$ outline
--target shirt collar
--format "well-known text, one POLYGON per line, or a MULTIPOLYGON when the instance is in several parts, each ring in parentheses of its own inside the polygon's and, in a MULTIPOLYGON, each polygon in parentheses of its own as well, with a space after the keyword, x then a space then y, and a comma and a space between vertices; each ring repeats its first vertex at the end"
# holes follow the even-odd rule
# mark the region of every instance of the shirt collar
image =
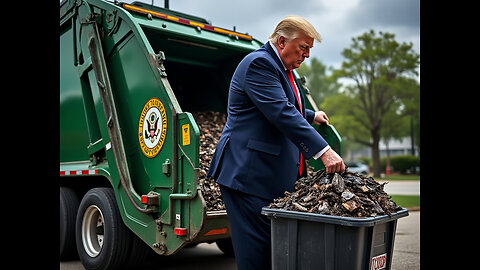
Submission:
POLYGON ((273 43, 269 40, 270 45, 273 49, 278 58, 279 58, 282 65, 285 71, 287 71, 287 69, 284 65, 282 60, 276 48, 273 43))

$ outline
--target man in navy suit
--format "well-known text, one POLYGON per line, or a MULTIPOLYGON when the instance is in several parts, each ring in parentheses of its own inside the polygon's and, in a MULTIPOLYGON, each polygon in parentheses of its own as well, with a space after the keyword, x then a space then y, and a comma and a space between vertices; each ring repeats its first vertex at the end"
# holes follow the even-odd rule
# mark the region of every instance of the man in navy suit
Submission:
POLYGON ((284 195, 285 190, 292 192, 296 179, 306 173, 304 161, 312 157, 316 159, 320 158, 325 165, 327 173, 342 172, 345 168, 342 158, 337 154, 310 124, 328 124, 328 118, 323 111, 314 112, 305 108, 304 98, 291 71, 299 66, 309 55, 310 50, 313 46, 314 39, 320 42, 320 36, 313 26, 304 18, 297 16, 288 16, 280 21, 267 43, 257 50, 247 55, 239 64, 232 78, 229 89, 227 121, 211 162, 207 177, 215 179, 219 184, 231 227, 231 234, 238 270, 271 269, 270 232, 270 221, 260 213, 262 207, 268 205, 276 198, 284 195))

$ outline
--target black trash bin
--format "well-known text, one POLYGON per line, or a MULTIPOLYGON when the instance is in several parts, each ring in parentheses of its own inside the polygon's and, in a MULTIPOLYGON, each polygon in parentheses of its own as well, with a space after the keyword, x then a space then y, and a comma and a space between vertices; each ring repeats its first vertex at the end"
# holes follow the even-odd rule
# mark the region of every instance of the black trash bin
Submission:
POLYGON ((375 217, 361 218, 334 216, 276 209, 271 209, 263 206, 261 213, 271 219, 272 270, 311 270, 315 269, 336 270, 359 270, 390 269, 391 266, 397 219, 408 215, 408 210, 404 208, 391 216, 385 215, 375 217))

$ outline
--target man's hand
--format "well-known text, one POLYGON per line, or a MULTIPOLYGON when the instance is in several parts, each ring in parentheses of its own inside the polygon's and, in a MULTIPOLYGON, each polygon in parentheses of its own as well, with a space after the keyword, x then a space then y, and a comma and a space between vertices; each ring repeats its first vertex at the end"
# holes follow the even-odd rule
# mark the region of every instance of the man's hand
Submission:
POLYGON ((320 157, 322 161, 325 166, 327 174, 328 173, 333 173, 337 172, 341 173, 341 172, 345 171, 345 165, 342 158, 333 150, 330 148, 320 157))
POLYGON ((323 123, 329 124, 328 121, 329 120, 325 112, 321 111, 317 111, 316 113, 315 111, 315 117, 313 122, 318 125, 322 124, 323 123))

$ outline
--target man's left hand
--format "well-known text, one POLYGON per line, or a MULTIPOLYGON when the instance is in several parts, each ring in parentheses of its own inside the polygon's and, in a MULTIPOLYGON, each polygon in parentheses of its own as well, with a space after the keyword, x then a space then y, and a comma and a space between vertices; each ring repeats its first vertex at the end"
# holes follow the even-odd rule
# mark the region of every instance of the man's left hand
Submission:
POLYGON ((321 111, 317 111, 316 113, 315 111, 315 117, 313 122, 318 125, 321 125, 323 123, 329 124, 328 120, 329 120, 325 112, 321 111))

